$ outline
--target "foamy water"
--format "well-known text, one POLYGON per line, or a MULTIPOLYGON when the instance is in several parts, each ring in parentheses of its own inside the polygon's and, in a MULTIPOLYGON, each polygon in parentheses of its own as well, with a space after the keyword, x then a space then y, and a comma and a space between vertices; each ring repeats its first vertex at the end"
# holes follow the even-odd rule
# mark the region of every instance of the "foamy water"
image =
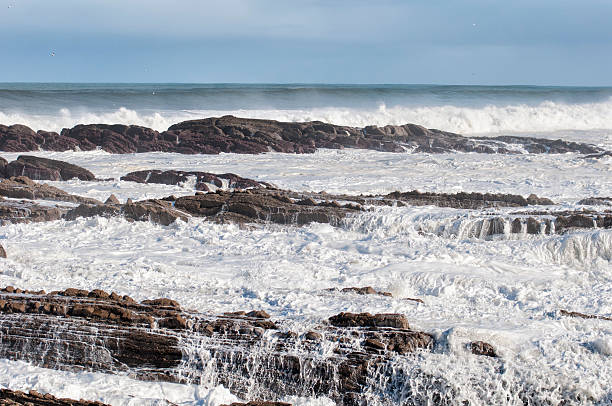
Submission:
MULTIPOLYGON (((420 354, 416 362, 397 359, 393 371, 384 373, 416 391, 427 391, 419 380, 405 380, 399 371, 420 371, 450 380, 456 404, 467 401, 474 405, 522 405, 520 393, 530 395, 536 404, 557 404, 565 398, 570 404, 607 405, 612 401, 612 322, 561 316, 560 309, 612 316, 612 231, 595 229, 562 235, 536 235, 502 236, 489 240, 470 238, 468 228, 483 215, 478 211, 428 207, 382 207, 350 217, 339 227, 316 223, 302 228, 264 224, 247 230, 233 225, 219 225, 196 219, 167 226, 113 219, 95 218, 0 227, 0 242, 8 250, 9 260, 1 260, 0 284, 32 289, 97 288, 131 295, 137 300, 164 296, 178 300, 185 308, 210 313, 260 308, 304 331, 340 311, 405 313, 413 328, 434 334, 440 344, 432 354, 420 354), (481 339, 495 345, 501 360, 482 359, 469 354, 465 343, 481 339), (394 298, 333 293, 325 289, 365 285, 393 293, 394 298), (421 298, 424 305, 403 299, 421 298), (442 228, 456 232, 436 232, 442 228)), ((112 155, 99 151, 34 154, 81 164, 103 178, 117 178, 132 170, 159 168, 228 172, 268 181, 285 188, 355 194, 416 189, 443 192, 469 191, 531 194, 550 197, 563 209, 582 209, 575 202, 586 196, 609 196, 612 189, 611 159, 585 160, 576 154, 511 156, 476 154, 413 155, 349 150, 324 150, 308 155, 287 154, 192 156, 159 153, 112 155)), ((31 367, 19 362, 1 361, 2 385, 16 389, 35 389, 63 396, 103 400, 115 404, 162 404, 163 398, 179 404, 217 405, 234 399, 224 388, 142 383, 127 378, 85 373, 73 374, 31 367)), ((101 199, 114 192, 120 199, 192 194, 191 186, 143 185, 115 180, 100 182, 50 182, 70 192, 101 199)), ((329 399, 288 399, 299 405, 330 405, 329 399)), ((396 404, 402 404, 402 391, 393 394, 396 404)), ((9 161, 19 155, 2 153, 9 161)), ((511 210, 497 209, 500 216, 511 210)))

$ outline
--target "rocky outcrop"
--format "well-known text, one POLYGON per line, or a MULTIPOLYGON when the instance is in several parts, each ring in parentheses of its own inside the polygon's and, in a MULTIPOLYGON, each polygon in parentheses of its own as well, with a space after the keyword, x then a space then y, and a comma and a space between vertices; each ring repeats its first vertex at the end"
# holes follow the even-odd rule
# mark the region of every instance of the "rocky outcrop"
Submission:
POLYGON ((562 316, 573 317, 574 317, 586 319, 598 319, 603 320, 612 321, 612 317, 608 317, 600 315, 595 315, 576 312, 564 310, 563 309, 559 311, 562 316))
POLYGON ((544 198, 540 198, 534 194, 532 194, 526 198, 521 195, 480 193, 472 193, 460 192, 453 194, 443 193, 421 192, 415 190, 407 192, 393 192, 385 196, 388 205, 396 201, 413 206, 430 205, 441 207, 448 207, 466 209, 478 209, 494 207, 524 207, 530 205, 553 205, 554 203, 550 199, 544 198))
MULTIPOLYGON (((378 291, 371 287, 372 286, 368 286, 366 287, 352 287, 342 288, 340 291, 344 293, 350 292, 352 293, 356 293, 362 295, 379 295, 381 296, 392 297, 392 294, 390 292, 378 291)), ((332 289, 330 290, 334 291, 337 289, 332 289)))
POLYGON ((231 192, 218 191, 214 193, 199 194, 177 198, 174 204, 175 208, 181 210, 198 217, 206 217, 215 221, 243 223, 250 222, 269 222, 283 224, 303 225, 313 222, 322 223, 339 224, 340 220, 348 214, 360 211, 360 206, 352 204, 341 205, 335 202, 317 202, 312 199, 305 199, 299 200, 288 197, 281 191, 270 191, 263 189, 231 192))
POLYGON ((496 358, 498 357, 494 347, 490 344, 482 341, 476 341, 469 343, 469 348, 472 354, 486 356, 496 358))
POLYGON ((0 389, 0 406, 18 406, 22 405, 33 406, 110 406, 100 402, 88 401, 82 399, 78 400, 63 398, 56 398, 55 396, 48 394, 42 394, 34 390, 31 390, 27 393, 20 391, 14 391, 7 389, 0 389))
POLYGON ((157 170, 144 170, 142 171, 132 172, 122 177, 121 180, 142 183, 152 183, 172 185, 184 184, 192 178, 195 184, 195 190, 202 191, 215 191, 218 189, 225 189, 242 190, 254 188, 271 187, 271 185, 265 182, 259 182, 251 179, 243 178, 237 175, 231 173, 221 174, 215 174, 204 172, 169 170, 165 171, 157 170))
POLYGON ((79 148, 79 143, 76 139, 62 136, 54 132, 41 131, 35 132, 31 129, 23 125, 14 125, 8 126, 0 125, 0 150, 10 152, 24 152, 41 150, 52 151, 62 151, 75 150, 79 148))
POLYGON ((38 183, 33 181, 30 178, 23 176, 7 178, 0 181, 0 196, 17 199, 46 200, 74 203, 99 204, 100 202, 95 199, 88 198, 75 195, 69 194, 58 188, 45 184, 38 183))
POLYGON ((43 205, 37 204, 36 202, 23 200, 7 200, 0 197, 0 225, 12 223, 22 223, 39 222, 59 220, 68 211, 67 207, 43 205))
POLYGON ((133 203, 119 204, 110 203, 93 205, 89 204, 82 204, 75 208, 68 211, 64 217, 67 220, 74 220, 80 217, 93 217, 97 216, 104 217, 122 217, 134 221, 149 221, 167 226, 179 219, 183 221, 187 221, 188 217, 180 211, 173 208, 170 202, 152 199, 133 203))
POLYGON ((612 206, 612 197, 589 197, 591 198, 586 198, 579 201, 578 204, 585 205, 599 205, 612 206))
POLYGON ((413 124, 380 127, 368 126, 361 128, 334 125, 321 122, 285 122, 224 116, 188 121, 173 125, 166 131, 161 133, 147 128, 136 126, 95 124, 91 125, 78 125, 70 129, 63 129, 61 135, 40 131, 36 133, 27 127, 19 125, 0 126, 0 149, 8 151, 63 150, 68 149, 93 150, 99 147, 110 153, 127 153, 161 151, 189 154, 216 154, 224 152, 255 154, 271 151, 291 153, 311 153, 320 148, 353 148, 392 152, 416 152, 439 153, 447 152, 516 153, 522 150, 532 153, 554 153, 577 152, 584 154, 598 154, 605 152, 596 146, 572 142, 524 137, 465 137, 458 134, 432 129, 413 124))
POLYGON ((383 377, 371 375, 385 373, 387 365, 393 357, 411 357, 416 350, 427 351, 433 348, 434 340, 431 335, 409 329, 406 316, 393 314, 341 314, 330 318, 329 323, 305 334, 292 333, 286 320, 270 320, 264 311, 240 312, 216 316, 184 311, 177 302, 164 298, 138 303, 129 297, 97 290, 91 291, 72 289, 50 293, 27 291, 8 287, 0 291, 0 357, 23 360, 49 368, 127 373, 137 379, 225 386, 241 398, 277 400, 281 396, 329 396, 341 405, 363 405, 367 396, 385 396, 386 387, 370 387, 373 382, 387 382, 383 377))
POLYGON ((1 244, 0 246, 0 258, 7 258, 7 254, 3 246, 1 244))
POLYGON ((95 176, 89 171, 81 167, 66 162, 44 158, 33 156, 21 155, 16 160, 9 163, 5 166, 4 173, 4 177, 12 177, 25 176, 33 180, 40 180, 63 181, 69 180, 75 178, 86 181, 90 181, 95 180, 95 176))

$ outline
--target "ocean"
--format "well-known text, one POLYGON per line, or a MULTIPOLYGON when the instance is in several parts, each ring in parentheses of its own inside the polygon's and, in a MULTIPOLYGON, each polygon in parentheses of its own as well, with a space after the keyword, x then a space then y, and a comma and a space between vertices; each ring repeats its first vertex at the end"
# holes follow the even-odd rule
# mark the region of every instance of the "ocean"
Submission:
MULTIPOLYGON (((323 149, 311 154, 259 154, 184 155, 172 153, 112 154, 102 151, 28 152, 35 155, 69 162, 90 169, 101 181, 74 180, 45 182, 68 192, 104 201, 112 193, 121 201, 194 194, 194 184, 141 184, 118 179, 128 172, 149 169, 173 169, 233 173, 295 191, 322 191, 355 195, 401 191, 507 193, 551 198, 555 205, 520 208, 457 209, 432 206, 377 206, 348 218, 337 226, 313 223, 303 227, 259 224, 248 227, 215 223, 196 218, 168 226, 100 217, 0 226, 0 241, 10 256, 0 260, 0 285, 51 291, 72 287, 120 292, 141 300, 165 296, 176 300, 187 309, 210 314, 262 308, 274 318, 288 320, 299 334, 319 327, 328 317, 341 312, 404 313, 413 329, 432 333, 438 343, 433 351, 391 360, 394 371, 422 373, 448 385, 434 388, 419 379, 388 383, 384 375, 373 378, 368 405, 435 404, 442 397, 452 398, 451 405, 612 405, 612 321, 564 317, 560 309, 612 317, 612 231, 608 228, 581 229, 559 234, 502 233, 494 236, 480 235, 484 218, 491 215, 529 217, 531 212, 609 211, 611 206, 586 206, 578 202, 587 197, 612 197, 612 157, 586 158, 577 153, 558 154, 394 153, 352 149, 338 150, 323 149), (494 345, 500 358, 477 357, 465 346, 476 339, 494 345), (368 285, 394 296, 341 294, 328 289, 368 285), (422 298, 420 304, 405 298, 422 298)), ((354 126, 414 123, 468 135, 527 135, 587 142, 612 151, 612 87, 586 87, 389 85, 177 84, 0 84, 0 124, 24 124, 32 128, 56 131, 82 123, 136 124, 162 130, 180 121, 227 114, 290 121, 316 120, 354 126)), ((115 405, 168 404, 216 406, 239 399, 203 372, 201 385, 137 381, 127 374, 54 370, 18 361, 0 360, 0 386, 26 391, 32 389, 62 397, 103 401, 115 405)), ((326 396, 278 396, 298 406, 327 406, 336 404, 326 396)), ((10 162, 21 154, 0 152, 10 162)))
POLYGON ((191 119, 230 114, 237 116, 293 121, 318 120, 335 124, 356 126, 416 123, 432 128, 465 134, 472 134, 584 132, 612 129, 612 87, 477 86, 439 85, 381 85, 221 84, 16 84, 0 83, 0 123, 7 124, 22 123, 36 130, 58 131, 62 128, 87 123, 114 123, 143 125, 161 131, 178 122, 191 119))

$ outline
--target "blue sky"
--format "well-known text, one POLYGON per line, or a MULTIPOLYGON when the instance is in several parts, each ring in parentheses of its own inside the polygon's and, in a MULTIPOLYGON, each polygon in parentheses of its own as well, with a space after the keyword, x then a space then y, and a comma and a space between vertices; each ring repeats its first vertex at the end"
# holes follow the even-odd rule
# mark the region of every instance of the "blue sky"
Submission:
POLYGON ((300 0, 121 0, 0 0, 0 82, 24 81, 107 82, 282 82, 368 83, 534 84, 569 85, 612 85, 612 0, 515 0, 509 3, 497 0, 300 0))

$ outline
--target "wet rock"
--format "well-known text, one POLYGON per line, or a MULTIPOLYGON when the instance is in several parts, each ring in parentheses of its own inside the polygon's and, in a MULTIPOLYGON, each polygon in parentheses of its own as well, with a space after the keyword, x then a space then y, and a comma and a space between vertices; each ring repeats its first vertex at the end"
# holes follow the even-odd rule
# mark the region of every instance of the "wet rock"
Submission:
POLYGON ((177 210, 173 209, 171 204, 165 201, 159 200, 147 200, 134 203, 127 203, 123 205, 111 204, 99 204, 95 205, 83 204, 69 211, 65 214, 64 218, 68 220, 74 220, 80 217, 93 217, 97 216, 106 217, 123 217, 129 220, 138 221, 149 221, 167 226, 178 220, 187 221, 189 217, 177 210))
POLYGON ((34 200, 38 199, 76 203, 100 204, 96 199, 87 198, 69 194, 58 188, 45 184, 33 182, 30 178, 23 176, 0 180, 0 196, 19 199, 27 199, 34 200))
POLYGON ((612 197, 589 197, 591 198, 586 198, 579 201, 578 204, 583 205, 601 205, 612 206, 612 197))
POLYGON ((3 246, 0 243, 0 258, 7 258, 7 254, 3 246))
POLYGON ((494 348, 491 344, 481 341, 474 341, 469 344, 470 351, 474 354, 497 358, 498 356, 494 348))
POLYGON ((547 198, 541 198, 534 194, 530 194, 527 198, 526 200, 529 205, 554 205, 553 201, 547 198))
POLYGON ((68 289, 46 295, 9 287, 0 291, 0 357, 22 360, 52 368, 125 373, 136 379, 191 383, 200 383, 203 368, 220 384, 239 396, 248 398, 250 393, 273 400, 283 396, 329 396, 338 404, 357 405, 366 401, 364 394, 375 379, 370 374, 388 364, 391 355, 406 356, 418 350, 432 350, 433 340, 432 335, 407 329, 407 324, 395 315, 358 316, 373 321, 354 323, 364 326, 346 327, 323 326, 317 331, 310 331, 303 338, 285 327, 272 335, 266 335, 258 324, 270 322, 245 312, 220 317, 194 313, 184 313, 168 299, 155 299, 139 304, 125 296, 97 290, 68 289), (321 346, 332 350, 321 353, 321 346))
POLYGON ((393 192, 383 197, 400 201, 414 206, 433 205, 440 207, 449 207, 465 209, 479 209, 491 207, 524 207, 530 204, 527 199, 519 195, 503 194, 495 194, 469 193, 461 192, 453 194, 424 192, 414 191, 405 192, 393 192))
POLYGON ((114 194, 111 194, 104 203, 106 205, 116 205, 120 204, 119 200, 117 198, 114 194))
POLYGON ((612 321, 612 317, 608 317, 600 315, 594 315, 581 313, 577 312, 567 311, 562 309, 560 312, 561 315, 569 317, 575 317, 587 319, 598 319, 603 320, 612 321))
POLYGON ((139 126, 93 124, 91 125, 78 125, 70 129, 63 129, 61 133, 62 137, 73 139, 77 142, 80 149, 86 151, 94 150, 98 147, 109 153, 128 153, 161 151, 168 152, 179 152, 174 149, 176 143, 175 139, 167 139, 154 130, 139 126))
POLYGON ((5 178, 6 176, 6 174, 5 169, 8 163, 7 160, 1 157, 0 158, 0 178, 5 178))
POLYGON ((241 177, 231 173, 219 174, 215 174, 203 172, 170 170, 165 171, 157 170, 144 170, 142 171, 132 172, 122 177, 121 180, 142 183, 152 183, 174 185, 184 184, 193 178, 195 185, 195 189, 199 191, 208 191, 219 188, 223 188, 226 184, 228 189, 241 190, 253 188, 272 187, 267 183, 241 177))
POLYGON ((362 295, 379 295, 383 296, 392 297, 392 295, 390 292, 378 291, 373 288, 369 286, 365 287, 352 287, 342 288, 341 290, 343 293, 350 292, 356 293, 362 295))
POLYGON ((294 203, 284 195, 264 189, 254 189, 247 192, 222 192, 180 197, 175 200, 175 208, 198 217, 206 217, 214 221, 239 223, 252 222, 269 222, 283 224, 304 225, 312 222, 338 224, 344 216, 361 209, 346 205, 338 208, 320 205, 315 202, 308 204, 298 204, 294 203))
POLYGON ((5 168, 6 177, 26 176, 34 180, 66 181, 75 178, 86 181, 90 181, 95 180, 95 176, 89 171, 81 167, 66 162, 44 158, 33 156, 21 155, 16 160, 9 163, 5 168))
POLYGON ((68 209, 59 207, 52 207, 48 205, 40 205, 31 201, 7 200, 0 197, 0 225, 15 223, 24 223, 37 222, 52 221, 61 219, 64 214, 68 209))
POLYGON ((248 317, 262 319, 269 319, 270 317, 270 315, 266 312, 262 310, 255 310, 257 311, 253 311, 246 313, 247 318, 248 317))
POLYGON ((230 404, 220 405, 223 406, 292 406, 292 404, 283 402, 279 402, 257 401, 250 401, 252 402, 242 403, 234 402, 230 404))
POLYGON ((62 398, 56 398, 55 396, 48 394, 42 394, 34 390, 31 390, 27 393, 20 391, 15 391, 7 389, 0 389, 0 405, 5 406, 31 405, 42 406, 110 406, 103 403, 95 401, 78 400, 62 398))
POLYGON ((144 304, 151 306, 163 308, 168 308, 173 309, 180 310, 180 304, 177 302, 171 299, 165 298, 161 298, 157 299, 151 300, 146 300, 141 303, 144 304))
POLYGON ((401 314, 377 314, 373 315, 369 313, 353 313, 343 312, 334 316, 333 316, 328 319, 331 325, 338 327, 390 327, 404 329, 409 329, 409 324, 405 316, 401 314))
POLYGON ((97 124, 76 126, 71 129, 63 129, 61 135, 41 131, 37 133, 24 126, 0 126, 0 149, 7 151, 21 151, 77 149, 88 151, 100 148, 111 153, 126 153, 159 151, 189 154, 216 154, 224 152, 255 154, 271 151, 290 153, 311 153, 320 148, 353 148, 392 152, 418 152, 441 153, 454 151, 488 153, 517 153, 514 147, 518 146, 530 153, 554 153, 577 152, 585 154, 599 154, 607 152, 592 145, 564 141, 511 136, 497 137, 465 137, 458 134, 432 129, 413 124, 380 127, 368 126, 361 128, 334 125, 316 121, 297 123, 224 116, 188 121, 173 125, 166 131, 161 133, 144 127, 134 126, 97 124))

